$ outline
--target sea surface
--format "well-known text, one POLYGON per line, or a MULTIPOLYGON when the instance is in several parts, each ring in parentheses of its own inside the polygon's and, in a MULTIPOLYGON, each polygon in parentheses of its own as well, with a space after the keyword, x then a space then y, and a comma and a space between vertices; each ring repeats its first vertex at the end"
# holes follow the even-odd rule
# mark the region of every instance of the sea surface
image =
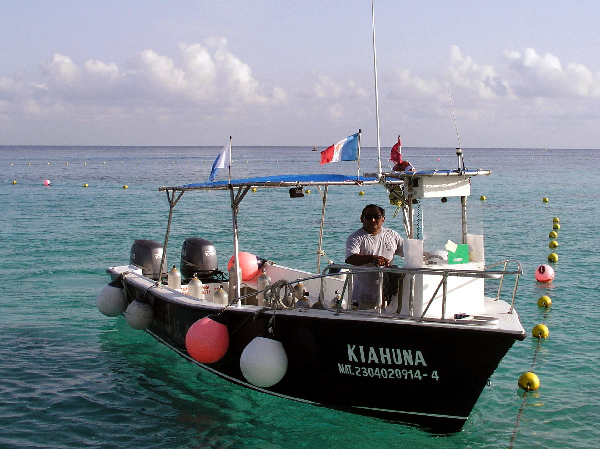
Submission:
MULTIPOLYGON (((18 147, 0 146, 0 265, 4 281, 0 291, 0 448, 251 448, 255 449, 334 448, 571 448, 597 448, 600 435, 600 251, 598 241, 600 185, 600 150, 514 149, 465 149, 465 167, 491 169, 493 174, 472 179, 472 229, 485 231, 487 263, 507 258, 520 259, 525 272, 520 281, 516 306, 529 338, 515 344, 495 372, 462 431, 448 436, 434 435, 412 427, 275 398, 229 384, 179 357, 144 332, 131 329, 123 317, 107 318, 96 309, 97 294, 109 280, 106 266, 128 264, 130 247, 135 239, 163 240, 167 222, 167 197, 158 187, 206 181, 219 147, 18 147), (555 280, 550 284, 538 284, 533 277, 537 266, 547 263, 549 237, 554 216, 560 219, 555 280), (524 396, 516 380, 532 367, 542 381, 539 390, 524 396), (549 338, 540 342, 530 336, 533 326, 544 322, 550 330, 549 338), (550 309, 538 308, 537 299, 548 294, 553 300, 550 309)), ((240 249, 281 263, 315 271, 321 197, 315 188, 303 198, 290 199, 286 191, 280 193, 261 191, 248 193, 240 209, 240 249)), ((176 207, 167 255, 169 264, 179 264, 180 245, 186 237, 199 236, 215 242, 222 270, 232 252, 230 213, 227 193, 186 193, 176 207)), ((357 173, 356 163, 342 162, 319 166, 319 154, 310 147, 233 147, 232 177, 292 173, 357 173)), ((392 216, 395 209, 377 187, 330 188, 324 246, 328 259, 342 262, 346 236, 358 227, 361 208, 371 202, 388 205, 386 225, 402 231, 401 220, 392 216)), ((453 148, 404 148, 404 157, 420 169, 458 167, 453 148)), ((362 149, 361 173, 376 172, 376 149, 362 149)), ((455 207, 449 203, 422 212, 426 224, 455 207)), ((384 169, 389 167, 387 146, 381 159, 384 169)), ((227 171, 222 169, 217 178, 227 179, 227 171)))

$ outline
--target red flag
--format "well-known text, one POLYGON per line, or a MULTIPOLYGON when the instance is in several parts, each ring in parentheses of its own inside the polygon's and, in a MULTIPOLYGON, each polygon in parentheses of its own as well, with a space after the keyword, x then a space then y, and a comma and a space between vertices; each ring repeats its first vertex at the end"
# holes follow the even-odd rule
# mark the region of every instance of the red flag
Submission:
POLYGON ((402 162, 402 146, 400 136, 398 136, 398 142, 393 146, 391 150, 390 161, 392 161, 396 163, 398 163, 402 162))

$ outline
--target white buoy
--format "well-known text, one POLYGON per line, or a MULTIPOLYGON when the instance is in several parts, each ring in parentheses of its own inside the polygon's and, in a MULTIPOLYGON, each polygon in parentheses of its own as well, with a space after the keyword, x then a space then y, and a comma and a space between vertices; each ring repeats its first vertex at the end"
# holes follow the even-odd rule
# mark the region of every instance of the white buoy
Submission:
POLYGON ((124 316, 130 326, 135 329, 139 330, 143 330, 147 328, 152 324, 153 318, 153 312, 152 305, 147 302, 143 302, 136 300, 127 306, 124 316))
POLYGON ((249 343, 243 351, 240 358, 240 366, 242 373, 248 382, 258 387, 267 388, 277 384, 284 376, 287 370, 288 364, 288 358, 282 343, 273 339, 262 337, 256 337, 249 343))
POLYGON ((106 316, 113 317, 120 315, 127 309, 127 303, 123 288, 121 288, 118 281, 113 281, 104 287, 99 293, 97 299, 97 306, 100 312, 106 316))

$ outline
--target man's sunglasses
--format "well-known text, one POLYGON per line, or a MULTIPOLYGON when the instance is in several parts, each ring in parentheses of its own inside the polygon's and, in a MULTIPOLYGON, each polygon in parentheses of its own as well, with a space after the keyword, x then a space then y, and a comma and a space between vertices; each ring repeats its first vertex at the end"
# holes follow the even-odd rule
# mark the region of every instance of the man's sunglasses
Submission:
POLYGON ((384 216, 380 214, 364 214, 363 217, 367 220, 373 220, 371 219, 379 220, 384 216))

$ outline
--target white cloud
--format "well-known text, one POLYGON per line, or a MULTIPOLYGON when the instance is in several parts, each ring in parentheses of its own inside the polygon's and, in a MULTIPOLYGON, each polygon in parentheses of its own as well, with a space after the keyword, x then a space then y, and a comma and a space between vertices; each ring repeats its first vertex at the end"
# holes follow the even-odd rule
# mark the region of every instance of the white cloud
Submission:
POLYGON ((550 53, 541 56, 532 48, 527 48, 523 54, 519 52, 507 52, 506 56, 516 77, 514 83, 516 92, 523 97, 581 97, 585 98, 600 97, 600 73, 593 73, 583 65, 578 63, 569 63, 564 69, 558 57, 550 53))
POLYGON ((58 53, 55 53, 51 62, 45 63, 44 62, 43 67, 50 76, 52 81, 61 84, 67 84, 72 83, 77 80, 80 74, 80 70, 69 57, 58 53))
POLYGON ((451 46, 450 65, 446 72, 446 79, 450 86, 462 88, 475 94, 482 99, 492 99, 510 94, 510 90, 507 81, 498 75, 491 65, 477 65, 470 56, 463 56, 457 45, 451 46))
POLYGON ((99 61, 87 60, 84 65, 88 74, 102 76, 113 80, 119 78, 119 71, 118 66, 114 63, 106 63, 99 61))

